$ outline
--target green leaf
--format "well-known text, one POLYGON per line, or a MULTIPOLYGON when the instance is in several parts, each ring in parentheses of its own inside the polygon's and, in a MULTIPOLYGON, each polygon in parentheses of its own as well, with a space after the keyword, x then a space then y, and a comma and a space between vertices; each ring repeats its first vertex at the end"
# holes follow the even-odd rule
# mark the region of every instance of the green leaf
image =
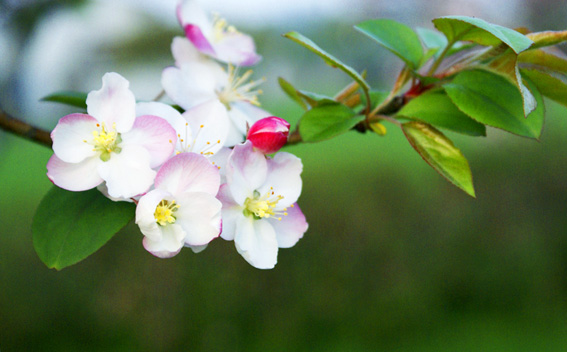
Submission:
POLYGON ((433 20, 435 27, 445 35, 450 43, 458 41, 470 41, 487 46, 495 46, 504 43, 511 48, 514 52, 519 53, 530 47, 534 43, 529 38, 514 30, 498 25, 489 23, 481 19, 463 16, 448 16, 439 18, 433 20))
POLYGON ((317 142, 329 139, 335 137, 348 131, 360 122, 364 120, 365 116, 355 116, 356 114, 353 110, 339 103, 329 104, 316 107, 306 112, 302 117, 299 124, 299 132, 304 142, 317 142))
MULTIPOLYGON (((379 105, 387 99, 390 93, 386 91, 371 90, 369 93, 371 104, 371 109, 373 109, 377 106, 379 105)), ((361 95, 361 104, 366 107, 366 97, 363 95, 361 95)))
POLYGON ((79 262, 99 249, 133 218, 135 211, 134 203, 122 202, 114 202, 108 199, 95 189, 84 192, 71 192, 53 186, 40 203, 33 220, 32 226, 34 247, 41 260, 50 268, 61 269, 79 262))
POLYGON ((378 42, 381 45, 396 55, 405 62, 410 67, 414 69, 418 68, 421 62, 423 55, 423 48, 417 34, 409 27, 396 21, 388 19, 378 19, 374 20, 367 20, 355 26, 354 28, 378 42))
POLYGON ((281 77, 278 77, 278 82, 283 91, 294 101, 300 105, 304 110, 307 110, 307 106, 297 92, 297 89, 292 86, 291 84, 281 77))
POLYGON ((39 100, 44 101, 60 103, 76 107, 86 110, 87 108, 86 102, 87 94, 88 93, 69 91, 61 91, 49 95, 39 100))
POLYGON ((504 77, 484 70, 473 70, 471 71, 464 71, 457 75, 452 82, 444 85, 445 90, 455 105, 462 111, 475 120, 483 124, 495 127, 523 136, 537 139, 540 135, 543 125, 544 115, 543 100, 533 83, 528 82, 528 86, 533 94, 537 103, 537 108, 526 118, 524 114, 522 97, 516 86, 504 77))
POLYGON ((553 54, 543 50, 539 49, 537 50, 531 50, 521 53, 518 57, 518 62, 524 67, 528 65, 535 66, 538 68, 542 68, 563 73, 567 73, 567 59, 553 54))
POLYGON ((555 45, 567 41, 567 29, 562 31, 547 31, 530 33, 525 36, 534 41, 534 45, 530 48, 532 49, 549 46, 555 45))
POLYGON ((297 92, 300 97, 312 107, 329 104, 336 104, 337 102, 331 97, 330 97, 316 93, 306 91, 302 90, 298 90, 297 92))
POLYGON ((368 91, 370 88, 368 84, 360 74, 350 67, 344 64, 336 58, 322 49, 316 44, 308 38, 304 36, 297 32, 289 32, 283 35, 283 36, 297 43, 311 51, 323 59, 326 63, 332 67, 338 68, 344 72, 348 75, 354 80, 359 83, 363 90, 368 91))
POLYGON ((567 83, 558 78, 552 76, 546 73, 542 72, 538 70, 530 69, 522 69, 522 74, 528 77, 537 87, 540 92, 545 96, 567 107, 567 83))
POLYGON ((475 121, 458 109, 447 95, 442 92, 436 91, 424 93, 409 101, 398 113, 399 116, 404 116, 413 119, 419 120, 436 126, 445 128, 456 132, 473 136, 486 136, 486 129, 484 125, 475 121))
POLYGON ((433 127, 425 123, 413 121, 402 124, 402 129, 406 137, 412 146, 421 156, 425 161, 444 177, 448 180, 471 196, 475 197, 475 193, 472 181, 472 174, 468 162, 459 149, 455 147, 451 140, 433 127))

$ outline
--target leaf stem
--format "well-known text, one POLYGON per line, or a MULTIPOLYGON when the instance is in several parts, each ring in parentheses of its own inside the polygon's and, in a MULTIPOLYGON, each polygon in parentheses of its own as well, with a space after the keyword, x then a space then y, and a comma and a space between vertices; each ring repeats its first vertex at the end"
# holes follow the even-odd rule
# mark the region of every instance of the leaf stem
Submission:
POLYGON ((23 138, 34 142, 49 148, 53 147, 52 146, 52 142, 50 132, 33 126, 21 120, 11 116, 0 108, 0 129, 8 132, 23 138))

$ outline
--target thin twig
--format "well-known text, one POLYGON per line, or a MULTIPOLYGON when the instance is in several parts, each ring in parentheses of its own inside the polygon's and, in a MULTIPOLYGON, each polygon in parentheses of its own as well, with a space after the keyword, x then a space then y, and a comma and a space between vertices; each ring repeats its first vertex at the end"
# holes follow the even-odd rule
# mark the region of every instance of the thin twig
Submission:
POLYGON ((11 116, 0 108, 0 129, 4 130, 13 134, 42 145, 51 149, 52 143, 50 132, 33 126, 29 124, 11 116))

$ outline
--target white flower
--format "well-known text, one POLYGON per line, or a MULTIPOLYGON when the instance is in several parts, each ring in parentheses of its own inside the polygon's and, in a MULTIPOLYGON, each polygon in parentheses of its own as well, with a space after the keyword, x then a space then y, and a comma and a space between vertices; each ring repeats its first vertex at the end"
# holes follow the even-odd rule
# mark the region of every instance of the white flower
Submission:
POLYGON ((291 154, 283 152, 277 154, 272 158, 266 158, 263 153, 254 150, 251 141, 247 142, 241 145, 236 145, 228 160, 226 173, 227 183, 221 186, 218 197, 223 204, 222 212, 223 226, 221 237, 227 240, 234 240, 237 251, 252 265, 257 268, 266 269, 273 268, 277 262, 278 248, 285 248, 292 247, 303 235, 308 227, 305 217, 296 203, 301 192, 302 182, 300 176, 303 167, 300 159, 291 154))
POLYGON ((178 37, 173 39, 172 50, 177 66, 164 69, 161 82, 166 94, 177 104, 187 110, 212 100, 222 103, 229 117, 230 125, 227 140, 224 146, 232 146, 242 142, 246 133, 246 125, 250 126, 259 119, 272 115, 256 106, 260 104, 256 96, 262 92, 256 88, 263 81, 249 81, 252 71, 248 69, 242 76, 238 76, 238 70, 230 64, 226 72, 221 65, 213 61, 203 58, 185 38, 178 37))
POLYGON ((54 154, 47 164, 47 175, 53 183, 62 188, 73 191, 81 191, 91 189, 105 182, 109 195, 114 198, 123 199, 133 197, 147 191, 152 184, 156 173, 153 169, 158 167, 170 157, 176 140, 175 132, 168 122, 158 116, 146 115, 136 117, 135 109, 136 103, 133 93, 128 88, 129 82, 117 73, 107 73, 102 77, 103 84, 100 90, 90 92, 87 98, 87 114, 73 114, 63 117, 52 132, 54 154))
POLYGON ((256 64, 261 58, 256 52, 254 43, 251 37, 236 30, 234 26, 230 26, 224 19, 215 14, 212 22, 197 1, 189 0, 185 0, 180 2, 177 8, 177 13, 178 19, 186 34, 186 36, 199 51, 215 59, 228 63, 240 66, 248 66, 256 64))
POLYGON ((143 245, 149 252, 158 257, 165 258, 176 255, 185 244, 195 250, 202 248, 219 235, 221 227, 221 202, 215 198, 220 184, 220 177, 217 169, 203 156, 193 153, 182 153, 168 160, 158 171, 155 181, 155 189, 141 197, 136 208, 136 222, 144 236, 143 245))

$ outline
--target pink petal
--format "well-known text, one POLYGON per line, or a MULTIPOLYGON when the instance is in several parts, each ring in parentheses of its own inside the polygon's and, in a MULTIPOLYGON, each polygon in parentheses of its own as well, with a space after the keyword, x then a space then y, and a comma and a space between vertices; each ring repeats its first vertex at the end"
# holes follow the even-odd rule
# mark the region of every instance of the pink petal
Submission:
POLYGON ((184 30, 187 37, 199 51, 207 55, 214 57, 216 56, 215 51, 207 39, 203 34, 200 28, 196 25, 190 24, 184 25, 184 30))
POLYGON ((238 32, 234 33, 226 33, 218 43, 214 43, 212 48, 216 54, 214 57, 218 60, 240 66, 249 66, 254 65, 261 60, 261 56, 256 53, 255 45, 251 36, 238 32))
POLYGON ((78 163, 67 163, 58 158, 56 155, 53 155, 47 163, 47 176, 54 184, 61 188, 71 191, 83 191, 91 189, 103 182, 103 180, 99 175, 97 169, 98 165, 103 162, 97 157, 87 158, 78 163))
POLYGON ((251 217, 243 217, 237 222, 235 240, 235 245, 238 251, 243 257, 247 261, 253 266, 259 269, 270 269, 274 267, 277 262, 278 244, 274 229, 268 221, 262 220, 255 220, 251 217))
POLYGON ((133 126, 129 132, 122 134, 122 146, 131 145, 137 145, 144 148, 149 152, 150 160, 150 167, 154 168, 164 163, 173 153, 177 139, 175 130, 167 121, 160 117, 147 115, 137 117, 133 126))
POLYGON ((279 221, 275 218, 271 218, 267 219, 273 227, 275 231, 279 248, 288 248, 292 247, 301 239, 308 228, 308 224, 304 215, 297 204, 296 202, 293 207, 287 207, 287 216, 283 216, 281 221, 279 221))
POLYGON ((232 194, 237 204, 244 204, 245 199, 253 195, 253 192, 263 185, 267 177, 268 167, 264 154, 254 151, 251 141, 247 141, 243 144, 235 146, 227 164, 226 176, 232 194))
POLYGON ((220 234, 221 212, 222 203, 211 194, 200 192, 190 192, 176 198, 179 207, 176 213, 176 224, 180 224, 186 233, 185 241, 185 245, 196 246, 206 245, 220 234))
POLYGON ((205 157, 194 153, 182 153, 168 160, 160 169, 155 179, 155 188, 166 190, 176 198, 186 192, 204 192, 213 195, 217 194, 220 184, 220 177, 217 168, 212 165, 205 157))
POLYGON ((195 47, 186 37, 174 37, 172 42, 171 47, 172 54, 175 60, 175 66, 180 67, 197 62, 205 62, 211 59, 205 56, 199 51, 195 47))
POLYGON ((73 163, 81 162, 86 158, 94 156, 97 152, 94 149, 93 145, 85 142, 90 142, 93 138, 92 132, 100 130, 97 126, 98 122, 95 118, 89 115, 76 113, 67 115, 60 119, 57 125, 50 135, 53 141, 53 149, 56 155, 62 160, 66 162, 73 163))
POLYGON ((116 198, 130 198, 146 192, 152 184, 156 173, 150 166, 150 154, 144 147, 137 145, 123 145, 120 153, 112 153, 108 161, 100 163, 98 167, 98 171, 100 175, 106 182, 109 195, 116 198))
POLYGON ((112 127, 115 122, 116 130, 121 133, 130 130, 134 122, 135 116, 135 99, 134 95, 129 89, 129 82, 117 73, 111 72, 105 74, 102 79, 103 83, 102 88, 97 91, 92 91, 88 94, 86 102, 88 113, 100 122, 104 122, 107 126, 112 127))

